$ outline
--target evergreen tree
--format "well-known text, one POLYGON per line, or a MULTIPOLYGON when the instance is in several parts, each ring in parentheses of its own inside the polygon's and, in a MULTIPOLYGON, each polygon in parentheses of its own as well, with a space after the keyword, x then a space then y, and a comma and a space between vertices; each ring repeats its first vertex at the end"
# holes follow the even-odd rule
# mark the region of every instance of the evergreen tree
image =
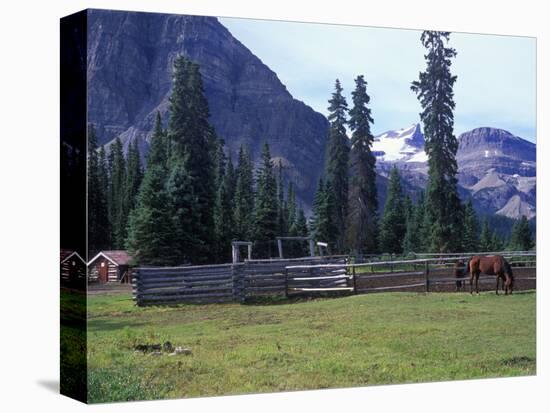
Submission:
POLYGON ((213 214, 216 195, 214 164, 213 153, 214 131, 208 122, 209 114, 208 104, 204 92, 202 78, 197 65, 180 55, 174 61, 173 88, 169 99, 170 105, 169 134, 171 157, 171 163, 182 162, 189 179, 189 186, 187 190, 191 193, 194 204, 189 212, 191 225, 185 229, 200 241, 191 246, 187 252, 194 262, 204 262, 214 258, 213 244, 215 235, 213 214))
POLYGON ((292 182, 289 182, 288 186, 287 201, 287 217, 286 219, 289 230, 295 223, 297 215, 297 210, 296 199, 294 190, 294 186, 292 182))
MULTIPOLYGON (((168 140, 165 132, 162 127, 160 113, 157 112, 156 120, 147 160, 147 167, 142 177, 136 199, 135 206, 129 215, 127 230, 128 236, 126 242, 126 246, 136 263, 140 265, 178 265, 187 261, 183 257, 185 249, 176 243, 182 238, 176 236, 183 226, 178 223, 176 217, 180 216, 180 212, 173 205, 167 184, 169 180, 168 157, 168 140)), ((135 160, 129 161, 133 157, 128 156, 128 165, 133 164, 131 169, 137 174, 137 165, 139 158, 139 153, 136 149, 133 156, 135 160)))
MULTIPOLYGON (((228 196, 230 201, 231 209, 233 209, 236 187, 236 173, 233 162, 231 156, 228 156, 227 161, 225 176, 226 187, 228 192, 228 196)), ((231 210, 231 214, 233 213, 231 210)))
POLYGON ((405 253, 415 252, 419 251, 419 224, 417 220, 418 215, 417 210, 409 196, 407 194, 404 204, 406 227, 405 233, 402 245, 404 254, 405 253))
MULTIPOLYGON (((308 231, 307 222, 303 208, 300 206, 297 210, 295 219, 292 226, 289 231, 290 236, 303 237, 308 237, 308 231)), ((303 257, 308 255, 308 247, 303 241, 298 243, 293 243, 291 250, 291 256, 296 257, 303 257)))
POLYGON ((166 184, 166 190, 168 198, 168 202, 165 208, 169 211, 172 224, 172 233, 169 238, 171 238, 173 246, 173 257, 176 265, 196 262, 197 258, 194 254, 198 250, 205 247, 205 241, 200 238, 200 234, 189 230, 189 228, 193 228, 196 223, 192 222, 196 217, 193 210, 197 204, 197 200, 191 185, 192 178, 188 169, 188 157, 181 159, 176 158, 171 161, 171 167, 168 173, 166 184))
POLYGON ((152 165, 156 165, 160 166, 167 167, 169 157, 168 148, 169 148, 168 139, 166 132, 162 129, 162 122, 160 112, 157 112, 153 135, 152 135, 150 147, 148 155, 147 162, 148 168, 152 165))
POLYGON ((348 198, 348 179, 349 147, 349 141, 346 132, 346 115, 348 110, 346 100, 342 93, 343 90, 338 79, 335 81, 335 91, 329 101, 329 112, 328 119, 330 123, 327 142, 326 155, 326 179, 328 191, 332 194, 334 203, 333 214, 333 219, 336 231, 335 238, 328 241, 335 245, 335 250, 342 253, 344 249, 345 227, 345 221, 347 216, 348 198))
POLYGON ((214 161, 214 185, 217 191, 224 181, 226 164, 226 156, 224 152, 224 144, 222 140, 215 139, 213 142, 213 148, 212 152, 214 161))
POLYGON ((98 164, 99 168, 99 186, 101 194, 101 201, 102 205, 101 210, 102 221, 104 226, 103 234, 102 249, 110 247, 111 243, 111 235, 112 231, 111 224, 109 220, 109 190, 110 192, 109 170, 106 152, 104 146, 101 146, 99 150, 98 164))
POLYGON ((271 244, 277 235, 277 187, 270 153, 269 146, 266 142, 263 147, 261 163, 257 175, 257 194, 255 203, 254 220, 254 240, 259 242, 259 248, 260 254, 266 254, 270 257, 272 253, 271 244))
POLYGON ((277 204, 277 213, 278 231, 280 236, 287 236, 289 229, 287 224, 288 222, 288 210, 287 205, 285 199, 284 189, 283 168, 281 160, 279 160, 278 166, 277 195, 278 199, 277 204))
POLYGON ((231 195, 232 189, 232 174, 226 172, 220 179, 221 181, 217 192, 214 216, 216 243, 216 256, 218 262, 227 262, 231 256, 231 242, 234 231, 234 227, 231 195))
POLYGON ((533 237, 531 231, 529 227, 529 223, 526 217, 522 215, 521 219, 517 220, 513 227, 510 239, 509 245, 509 249, 517 251, 527 251, 534 247, 533 237))
POLYGON ((374 122, 368 105, 371 100, 366 90, 367 83, 362 75, 355 78, 356 88, 352 93, 353 107, 350 111, 349 127, 352 131, 350 158, 350 168, 351 176, 349 184, 349 194, 346 227, 346 243, 349 249, 357 253, 372 253, 376 251, 377 245, 377 232, 378 226, 377 217, 378 203, 376 183, 376 160, 371 150, 374 139, 369 126, 374 122))
POLYGON ((501 239, 496 231, 493 231, 492 235, 491 236, 491 251, 502 251, 504 247, 504 243, 502 239, 501 239))
POLYGON ((127 192, 126 188, 127 178, 126 161, 123 152, 122 143, 118 136, 110 148, 110 175, 111 179, 110 192, 110 220, 112 228, 112 240, 114 249, 123 249, 125 244, 128 218, 128 211, 126 207, 126 198, 127 192))
POLYGON ((252 236, 252 230, 254 206, 254 194, 253 187, 254 183, 252 162, 249 153, 241 146, 238 157, 238 164, 236 172, 236 184, 234 200, 233 215, 235 231, 234 232, 235 237, 240 240, 250 240, 252 236))
POLYGON ((405 217, 405 221, 406 223, 411 220, 414 214, 414 206, 411 198, 408 194, 404 196, 403 203, 403 208, 405 217))
POLYGON ((428 156, 428 182, 426 192, 426 211, 431 230, 430 232, 431 250, 441 252, 459 250, 461 243, 462 211, 457 189, 457 171, 456 154, 458 143, 453 131, 454 120, 453 113, 455 106, 453 88, 456 78, 450 73, 451 59, 457 55, 455 49, 444 46, 451 35, 447 32, 423 31, 421 38, 422 44, 428 51, 425 57, 427 65, 426 71, 420 73, 419 80, 412 82, 411 88, 417 95, 423 109, 420 115, 424 127, 425 143, 425 150, 428 156))
POLYGON ((380 248, 382 252, 397 253, 402 253, 402 242, 406 232, 405 212, 403 202, 403 197, 400 180, 400 176, 397 167, 394 165, 391 171, 384 210, 381 221, 380 234, 380 248))
MULTIPOLYGON (((98 155, 97 138, 92 124, 88 131, 88 166, 87 170, 88 180, 88 251, 92 254, 106 247, 109 239, 109 224, 107 208, 107 202, 103 179, 104 179, 101 162, 98 155)), ((104 151, 103 153, 103 162, 104 160, 104 151)))
POLYGON ((416 221, 416 214, 413 214, 410 219, 406 220, 406 227, 405 234, 403 239, 402 248, 405 254, 418 251, 418 247, 419 243, 418 238, 418 224, 416 221))
POLYGON ((137 197, 143 176, 143 172, 141 166, 140 154, 137 140, 133 140, 135 141, 130 145, 127 157, 126 195, 125 215, 129 215, 130 211, 134 209, 137 201, 137 197))
POLYGON ((166 189, 166 169, 159 164, 148 165, 137 199, 136 207, 130 214, 128 226, 128 237, 126 246, 133 258, 135 264, 142 265, 171 265, 180 264, 177 259, 177 249, 174 243, 173 232, 176 228, 172 220, 172 213, 168 207, 169 199, 166 189))
POLYGON ((429 224, 426 212, 425 195, 424 191, 420 191, 418 195, 417 201, 415 209, 415 219, 418 230, 417 229, 416 242, 414 245, 413 252, 424 252, 429 250, 429 246, 431 245, 430 236, 429 224))
POLYGON ((464 214, 464 218, 463 237, 462 235, 463 243, 463 250, 466 252, 477 252, 479 249, 478 237, 479 233, 479 225, 475 211, 473 207, 472 200, 470 199, 465 203, 464 214))
MULTIPOLYGON (((310 226, 311 226, 311 232, 314 239, 321 242, 329 242, 329 240, 334 239, 336 230, 334 225, 333 218, 334 215, 332 211, 333 207, 333 198, 325 183, 321 177, 318 185, 313 204, 313 213, 310 226)), ((329 244, 330 248, 334 244, 329 244)))
POLYGON ((492 247, 492 245, 491 234, 487 217, 484 217, 484 218, 481 231, 479 243, 479 249, 486 252, 491 251, 492 247))

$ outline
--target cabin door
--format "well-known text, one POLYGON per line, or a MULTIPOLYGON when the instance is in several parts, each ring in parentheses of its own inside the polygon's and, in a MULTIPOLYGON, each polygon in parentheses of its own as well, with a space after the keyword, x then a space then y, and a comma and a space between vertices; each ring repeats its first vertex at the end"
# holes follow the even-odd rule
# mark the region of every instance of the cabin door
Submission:
POLYGON ((102 283, 106 283, 108 280, 108 263, 104 261, 105 262, 101 262, 99 270, 99 282, 102 283))

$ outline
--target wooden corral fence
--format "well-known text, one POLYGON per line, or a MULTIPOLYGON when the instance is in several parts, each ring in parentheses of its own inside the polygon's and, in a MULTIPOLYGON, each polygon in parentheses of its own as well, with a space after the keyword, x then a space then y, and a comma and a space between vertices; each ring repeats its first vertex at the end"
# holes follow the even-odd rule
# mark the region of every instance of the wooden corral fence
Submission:
MULTIPOLYGON (((144 267, 135 269, 132 283, 134 298, 138 306, 153 305, 166 305, 183 303, 240 302, 259 297, 272 296, 355 294, 389 291, 454 291, 457 281, 463 281, 467 291, 469 277, 455 278, 453 274, 453 265, 459 259, 468 260, 471 256, 454 255, 446 257, 354 263, 344 256, 310 257, 294 259, 249 260, 242 263, 178 267, 144 267)), ((504 255, 512 265, 515 279, 515 290, 536 288, 536 258, 533 252, 521 252, 504 255)), ((480 285, 481 289, 494 289, 496 277, 480 275, 480 285)))
POLYGON ((134 299, 139 306, 187 303, 243 301, 250 298, 266 296, 287 295, 286 267, 293 264, 305 264, 309 265, 327 263, 344 263, 345 256, 331 256, 329 257, 312 257, 293 259, 248 260, 242 263, 176 267, 142 267, 134 269, 132 283, 134 299))
POLYGON ((173 267, 142 267, 134 270, 132 282, 134 299, 139 306, 152 305, 211 302, 225 302, 234 300, 239 283, 238 279, 239 269, 243 263, 231 264, 173 267))
MULTIPOLYGON (((386 291, 423 291, 427 292, 436 291, 455 291, 457 281, 462 281, 464 290, 469 290, 469 274, 461 278, 455 278, 453 272, 454 263, 461 258, 466 262, 473 256, 456 254, 446 257, 404 260, 381 261, 353 264, 337 265, 333 264, 317 265, 300 265, 286 267, 290 277, 298 271, 316 271, 327 276, 337 270, 345 270, 351 280, 351 285, 347 285, 348 289, 353 285, 353 293, 366 293, 386 291)), ((505 256, 512 266, 515 280, 515 289, 531 289, 536 288, 536 255, 532 252, 513 252, 505 256)), ((495 276, 480 275, 480 287, 486 287, 483 289, 495 289, 495 276)))

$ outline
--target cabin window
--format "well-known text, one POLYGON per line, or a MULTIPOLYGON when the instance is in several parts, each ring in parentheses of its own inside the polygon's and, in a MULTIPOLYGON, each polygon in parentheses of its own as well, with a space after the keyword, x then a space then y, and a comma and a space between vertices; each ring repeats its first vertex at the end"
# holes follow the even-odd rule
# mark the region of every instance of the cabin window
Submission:
POLYGON ((74 262, 73 260, 71 263, 72 266, 75 266, 76 264, 75 260, 74 262))
POLYGON ((104 267, 105 266, 105 262, 101 262, 101 267, 104 267))

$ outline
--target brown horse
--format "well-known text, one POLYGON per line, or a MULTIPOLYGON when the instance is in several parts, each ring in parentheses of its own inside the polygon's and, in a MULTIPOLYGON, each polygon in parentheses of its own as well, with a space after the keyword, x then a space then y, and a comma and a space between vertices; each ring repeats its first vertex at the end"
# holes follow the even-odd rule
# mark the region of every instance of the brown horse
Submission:
POLYGON ((478 284, 480 272, 487 275, 496 275, 496 293, 498 296, 499 280, 503 279, 503 287, 506 296, 508 293, 512 294, 514 281, 512 270, 508 262, 501 255, 493 255, 491 256, 475 256, 469 261, 470 283, 470 293, 473 294, 473 282, 475 277, 476 293, 479 293, 478 284))

